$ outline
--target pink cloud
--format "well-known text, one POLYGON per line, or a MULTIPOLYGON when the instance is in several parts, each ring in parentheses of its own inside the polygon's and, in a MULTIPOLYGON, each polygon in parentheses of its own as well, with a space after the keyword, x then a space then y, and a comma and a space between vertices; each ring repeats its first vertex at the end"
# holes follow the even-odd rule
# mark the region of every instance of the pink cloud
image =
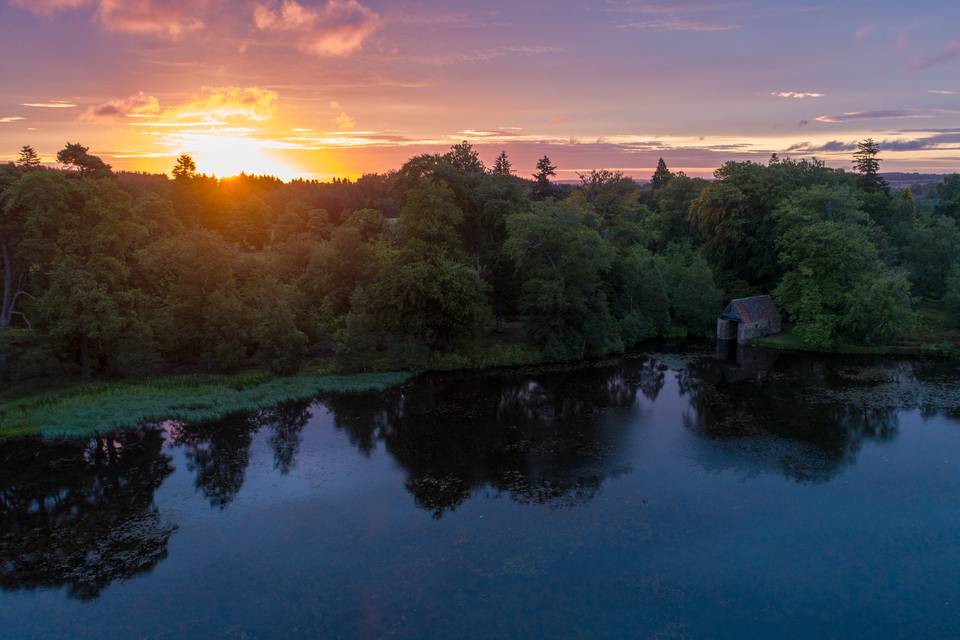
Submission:
POLYGON ((328 0, 322 8, 315 9, 303 5, 295 0, 284 0, 278 8, 275 2, 268 5, 257 4, 254 10, 254 24, 262 31, 280 31, 298 34, 298 47, 307 52, 323 56, 342 56, 357 50, 378 28, 381 20, 378 14, 356 0, 328 0))
POLYGON ((157 35, 175 39, 203 27, 205 22, 195 16, 206 6, 206 0, 100 0, 99 16, 104 25, 111 30, 135 33, 157 35))
POLYGON ((206 8, 209 0, 10 0, 11 6, 28 10, 39 15, 49 16, 62 11, 88 6, 96 6, 99 19, 108 30, 132 33, 156 35, 175 39, 203 27, 205 23, 196 16, 206 8))
POLYGON ((64 10, 73 9, 92 4, 93 0, 10 0, 10 5, 19 8, 28 10, 36 14, 43 15, 50 15, 64 10))
POLYGON ((825 96, 825 94, 821 92, 778 91, 780 92, 774 92, 770 93, 775 97, 795 99, 820 98, 825 96))
POLYGON ((832 123, 840 123, 861 120, 886 119, 917 119, 930 118, 930 115, 918 113, 912 110, 899 110, 881 110, 850 112, 834 115, 824 115, 816 117, 817 122, 832 123))
POLYGON ((862 42, 866 40, 873 34, 875 30, 875 26, 871 24, 867 25, 864 25, 856 29, 855 34, 856 40, 862 42))
POLYGON ((109 101, 99 105, 91 107, 83 114, 82 119, 88 121, 102 121, 120 118, 156 115, 161 111, 158 98, 141 93, 127 98, 109 101))

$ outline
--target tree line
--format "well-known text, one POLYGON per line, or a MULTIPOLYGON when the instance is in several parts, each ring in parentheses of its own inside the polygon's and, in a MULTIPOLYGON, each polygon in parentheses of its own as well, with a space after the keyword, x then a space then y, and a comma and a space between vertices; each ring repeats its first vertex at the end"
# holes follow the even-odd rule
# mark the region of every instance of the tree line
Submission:
POLYGON ((318 354, 334 357, 342 368, 423 367, 438 357, 453 361, 508 336, 533 348, 546 360, 573 360, 628 350, 651 338, 711 335, 718 310, 728 298, 772 292, 804 342, 819 349, 845 342, 882 342, 896 339, 910 323, 912 307, 919 298, 941 299, 960 312, 960 175, 948 176, 933 198, 917 198, 908 190, 892 192, 880 176, 877 144, 866 140, 856 155, 854 172, 831 169, 820 161, 771 158, 770 163, 728 162, 709 181, 671 172, 662 160, 648 185, 602 169, 581 175, 578 185, 557 183, 555 166, 544 156, 531 178, 517 177, 505 152, 488 169, 468 142, 455 145, 447 153, 418 155, 394 172, 326 183, 245 175, 224 180, 198 174, 193 160, 184 154, 167 176, 116 172, 82 145, 70 142, 57 156, 62 168, 44 168, 33 148, 23 147, 18 162, 0 166, 0 250, 3 290, 0 311, 0 369, 9 380, 69 370, 88 377, 166 370, 230 370, 255 364, 288 374, 318 354))

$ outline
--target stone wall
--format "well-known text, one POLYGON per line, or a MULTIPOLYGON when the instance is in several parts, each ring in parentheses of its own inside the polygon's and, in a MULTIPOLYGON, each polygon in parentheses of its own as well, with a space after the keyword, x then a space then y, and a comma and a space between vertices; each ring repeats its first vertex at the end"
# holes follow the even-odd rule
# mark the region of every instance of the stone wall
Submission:
POLYGON ((720 340, 732 340, 738 338, 738 322, 722 319, 718 319, 717 324, 717 338, 720 340))
POLYGON ((754 338, 772 335, 780 333, 781 329, 780 323, 774 321, 767 320, 753 323, 740 323, 737 333, 738 342, 742 343, 746 343, 754 338))

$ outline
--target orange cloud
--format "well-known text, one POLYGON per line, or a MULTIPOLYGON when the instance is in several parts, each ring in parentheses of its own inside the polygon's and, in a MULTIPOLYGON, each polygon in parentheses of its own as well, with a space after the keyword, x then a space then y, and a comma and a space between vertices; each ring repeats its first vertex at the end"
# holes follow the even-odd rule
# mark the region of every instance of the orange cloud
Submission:
POLYGON ((36 102, 22 103, 21 106, 35 108, 58 109, 65 109, 74 108, 78 105, 70 102, 57 100, 45 102, 36 102))
POLYGON ((269 120, 275 115, 277 108, 278 94, 274 91, 257 87, 203 87, 200 95, 192 101, 174 109, 176 117, 182 118, 199 117, 226 119, 236 117, 259 122, 269 120))
POLYGON ((337 124, 339 129, 344 130, 353 129, 356 125, 356 121, 347 113, 343 110, 339 102, 334 101, 330 103, 330 108, 338 112, 336 119, 337 124))
POLYGON ((132 123, 137 126, 168 128, 223 125, 227 119, 236 118, 254 122, 263 122, 273 118, 277 109, 278 94, 274 91, 257 87, 203 87, 200 94, 181 104, 162 107, 156 97, 141 93, 125 98, 112 100, 88 108, 80 118, 86 121, 106 121, 124 118, 141 118, 150 120, 132 123))
POLYGON ((298 45, 300 49, 312 54, 324 56, 342 56, 357 50, 379 27, 381 20, 378 14, 356 0, 328 0, 321 9, 307 7, 294 0, 284 0, 278 8, 275 1, 267 5, 258 3, 254 10, 254 24, 262 31, 290 32, 299 34, 298 45))

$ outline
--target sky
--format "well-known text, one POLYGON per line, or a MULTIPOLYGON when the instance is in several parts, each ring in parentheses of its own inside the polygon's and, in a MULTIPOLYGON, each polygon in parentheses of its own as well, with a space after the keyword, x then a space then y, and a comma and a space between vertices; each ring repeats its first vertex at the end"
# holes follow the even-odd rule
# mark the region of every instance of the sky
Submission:
POLYGON ((798 158, 816 156, 832 166, 849 167, 853 143, 868 136, 882 142, 885 171, 951 172, 960 170, 960 1, 842 0, 823 1, 725 0, 466 1, 308 0, 0 0, 0 161, 12 160, 22 145, 32 144, 49 163, 66 141, 82 143, 116 169, 169 173, 178 154, 192 154, 200 171, 224 177, 245 172, 323 179, 396 169, 413 154, 441 151, 464 139, 475 145, 488 165, 504 149, 518 174, 531 174, 537 159, 547 154, 559 168, 559 179, 576 179, 578 173, 602 167, 646 179, 661 155, 672 169, 706 177, 727 160, 767 160, 772 153, 798 158))

